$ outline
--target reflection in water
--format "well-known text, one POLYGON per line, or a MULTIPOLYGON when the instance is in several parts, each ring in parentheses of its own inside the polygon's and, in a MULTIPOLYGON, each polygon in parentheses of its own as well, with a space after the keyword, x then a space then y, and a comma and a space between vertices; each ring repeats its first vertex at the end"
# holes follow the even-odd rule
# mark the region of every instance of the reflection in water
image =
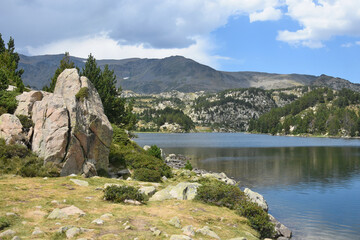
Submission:
POLYGON ((212 171, 220 171, 224 172, 240 181, 247 186, 256 187, 265 187, 269 186, 310 184, 317 185, 341 185, 346 184, 346 180, 352 178, 354 174, 359 174, 360 170, 360 148, 350 147, 288 147, 286 148, 166 148, 165 152, 172 152, 192 156, 194 166, 212 171))
POLYGON ((140 138, 135 140, 141 145, 155 144, 164 149, 166 153, 177 153, 191 156, 193 166, 216 172, 224 172, 240 181, 242 186, 249 186, 264 195, 270 206, 270 213, 293 230, 294 235, 293 239, 335 239, 339 240, 352 239, 360 239, 360 140, 274 137, 265 135, 229 134, 212 134, 139 134, 140 138))

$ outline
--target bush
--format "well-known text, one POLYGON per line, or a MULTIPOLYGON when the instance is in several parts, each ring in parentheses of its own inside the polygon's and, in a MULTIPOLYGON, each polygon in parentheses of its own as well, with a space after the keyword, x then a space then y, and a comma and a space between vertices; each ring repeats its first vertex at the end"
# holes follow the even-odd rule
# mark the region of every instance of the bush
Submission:
POLYGON ((103 177, 109 178, 110 176, 108 172, 108 171, 103 168, 101 168, 97 170, 97 174, 98 176, 103 177))
POLYGON ((21 123, 23 127, 23 131, 24 129, 27 133, 30 129, 30 128, 34 126, 34 123, 33 122, 28 116, 24 115, 17 115, 17 116, 21 123))
POLYGON ((3 112, 13 114, 15 111, 17 107, 18 103, 16 99, 16 96, 20 94, 19 92, 2 90, 4 91, 0 91, 0 104, 1 112, 3 112))
POLYGON ((161 181, 161 176, 165 176, 168 178, 172 177, 172 173, 171 168, 167 166, 161 158, 161 153, 160 149, 156 145, 152 146, 150 153, 145 151, 134 142, 130 141, 127 133, 122 129, 115 125, 112 125, 114 133, 113 136, 113 140, 110 149, 109 159, 109 163, 113 166, 117 168, 129 168, 135 170, 142 169, 135 174, 137 174, 135 178, 140 179, 144 181, 158 179, 155 181, 161 181), (155 177, 151 177, 148 175, 149 171, 143 169, 153 170, 153 174, 155 172, 155 177), (157 176, 160 174, 160 177, 157 176))
POLYGON ((161 180, 161 175, 158 171, 146 168, 140 168, 134 170, 133 176, 136 180, 150 182, 160 182, 161 180))
POLYGON ((84 101, 84 99, 88 97, 89 93, 89 89, 86 87, 82 87, 75 96, 77 100, 84 101))
POLYGON ((10 226, 10 223, 8 219, 4 217, 0 217, 0 231, 4 229, 5 229, 5 228, 10 226))
POLYGON ((261 238, 272 237, 274 233, 274 225, 270 221, 268 214, 261 208, 256 204, 248 201, 244 194, 238 187, 226 184, 226 183, 216 180, 203 179, 199 182, 203 185, 198 188, 197 193, 195 199, 201 201, 205 203, 213 204, 219 206, 223 206, 232 209, 236 209, 237 214, 245 217, 249 220, 250 226, 259 232, 261 236, 261 238))
POLYGON ((108 201, 111 201, 117 203, 124 202, 126 199, 131 200, 135 200, 140 202, 144 202, 147 200, 147 196, 139 192, 137 188, 130 186, 117 186, 113 185, 108 187, 104 190, 104 199, 108 201))
POLYGON ((39 158, 33 153, 24 146, 15 144, 11 144, 7 145, 6 144, 4 139, 0 139, 0 174, 16 174, 20 175, 24 177, 46 177, 54 177, 59 176, 59 170, 50 163, 44 165, 43 159, 39 158))
POLYGON ((152 145, 147 151, 147 153, 151 156, 153 156, 157 158, 162 159, 161 153, 161 149, 155 145, 152 145))
POLYGON ((245 217, 249 220, 250 224, 250 226, 259 232, 261 236, 261 238, 267 238, 267 237, 271 238, 274 234, 274 224, 270 222, 270 220, 268 214, 260 207, 256 204, 248 201, 242 201, 242 203, 238 205, 237 210, 237 214, 238 214, 245 217))
POLYGON ((201 201, 205 203, 213 204, 219 206, 224 206, 233 209, 242 201, 246 198, 244 194, 237 186, 228 185, 223 182, 215 180, 204 179, 199 182, 203 185, 198 188, 195 199, 201 201))
POLYGON ((193 170, 193 168, 189 160, 188 159, 185 165, 184 169, 192 171, 190 170, 193 170))

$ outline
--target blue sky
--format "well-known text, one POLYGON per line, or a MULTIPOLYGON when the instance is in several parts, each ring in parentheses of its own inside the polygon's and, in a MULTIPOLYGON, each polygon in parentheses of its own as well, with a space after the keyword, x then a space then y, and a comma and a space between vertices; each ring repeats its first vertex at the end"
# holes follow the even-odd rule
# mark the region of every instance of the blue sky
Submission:
POLYGON ((86 58, 90 52, 98 59, 118 59, 134 57, 147 58, 161 58, 174 55, 180 55, 190 58, 219 70, 230 71, 257 71, 277 73, 297 73, 317 75, 324 74, 347 79, 360 84, 360 0, 354 0, 184 0, 180 1, 168 0, 80 0, 76 1, 66 0, 1 0, 0 5, 0 31, 6 43, 10 35, 14 37, 17 51, 27 55, 56 54, 68 51, 71 55, 86 58))

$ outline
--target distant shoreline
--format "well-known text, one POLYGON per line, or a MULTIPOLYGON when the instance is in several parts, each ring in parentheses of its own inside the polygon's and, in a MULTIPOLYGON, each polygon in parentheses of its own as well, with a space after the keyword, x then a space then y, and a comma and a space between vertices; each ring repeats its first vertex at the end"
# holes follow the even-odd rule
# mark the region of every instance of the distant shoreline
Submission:
POLYGON ((134 134, 139 134, 137 133, 145 134, 149 133, 154 134, 179 134, 198 133, 240 133, 247 134, 262 135, 275 136, 292 137, 311 138, 322 138, 341 139, 360 139, 360 137, 356 137, 340 136, 319 135, 305 134, 298 135, 286 134, 279 134, 273 135, 268 133, 248 132, 214 132, 216 131, 208 132, 185 132, 181 133, 175 132, 149 132, 133 131, 134 134))

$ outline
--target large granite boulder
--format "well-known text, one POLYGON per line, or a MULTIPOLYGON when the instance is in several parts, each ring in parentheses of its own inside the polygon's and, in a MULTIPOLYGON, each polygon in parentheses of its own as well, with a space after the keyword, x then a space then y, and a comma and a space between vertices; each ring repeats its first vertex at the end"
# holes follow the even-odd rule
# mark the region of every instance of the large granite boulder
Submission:
POLYGON ((19 105, 15 113, 30 116, 34 124, 33 133, 31 141, 32 150, 44 159, 45 163, 50 162, 56 164, 61 170, 61 176, 84 173, 90 176, 94 175, 97 169, 107 169, 109 150, 113 133, 111 125, 104 113, 103 106, 100 97, 92 83, 85 77, 80 77, 76 68, 64 70, 59 76, 53 93, 48 93, 37 91, 33 91, 24 93, 17 97, 19 105), (84 94, 80 97, 76 95, 80 92, 84 94))
POLYGON ((155 193, 149 200, 150 201, 161 201, 169 199, 188 200, 193 200, 195 197, 197 193, 197 188, 202 185, 198 183, 185 182, 181 182, 174 186, 170 185, 166 187, 166 188, 155 193))
POLYGON ((22 129, 23 127, 20 121, 15 115, 9 114, 5 113, 7 114, 2 114, 0 117, 0 138, 6 139, 5 140, 7 144, 12 144, 16 143, 21 144, 25 137, 25 134, 24 134, 22 129))
POLYGON ((33 106, 36 101, 41 101, 44 95, 49 95, 50 93, 43 92, 39 91, 32 91, 28 92, 25 92, 20 95, 17 96, 16 99, 18 102, 18 106, 14 114, 17 115, 23 115, 30 116, 32 111, 33 106))

